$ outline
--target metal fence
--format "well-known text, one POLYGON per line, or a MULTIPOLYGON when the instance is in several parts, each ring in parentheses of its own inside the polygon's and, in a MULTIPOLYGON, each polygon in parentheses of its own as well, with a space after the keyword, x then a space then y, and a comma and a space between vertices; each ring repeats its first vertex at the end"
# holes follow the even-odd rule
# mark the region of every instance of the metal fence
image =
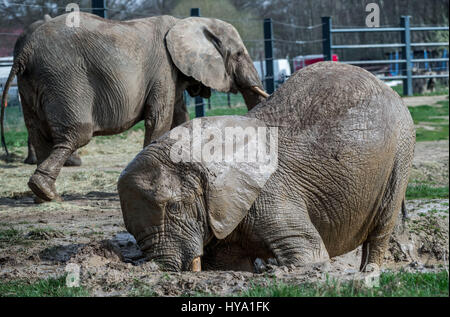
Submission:
POLYGON ((357 49, 380 48, 402 48, 402 59, 392 60, 347 61, 340 62, 356 65, 379 64, 403 64, 402 75, 388 76, 381 76, 380 79, 385 80, 392 80, 399 79, 403 80, 403 94, 410 96, 413 94, 413 87, 412 83, 414 79, 433 78, 448 78, 448 57, 413 59, 412 47, 448 47, 449 42, 437 42, 415 43, 411 43, 411 31, 448 31, 450 27, 446 26, 423 27, 425 26, 413 27, 410 24, 411 16, 401 16, 400 27, 386 27, 364 28, 332 28, 332 21, 331 17, 322 17, 323 27, 323 53, 326 60, 331 60, 332 52, 339 49, 357 49), (350 45, 341 44, 339 45, 333 44, 333 34, 342 33, 352 33, 355 32, 401 32, 401 43, 366 44, 350 45), (446 70, 447 74, 412 75, 413 63, 428 63, 431 62, 447 62, 446 70))
MULTIPOLYGON (((415 58, 411 55, 413 49, 419 47, 448 47, 448 42, 412 43, 411 38, 411 32, 422 31, 448 31, 448 26, 410 26, 410 16, 403 16, 399 27, 344 27, 332 28, 332 17, 323 17, 320 24, 312 25, 297 25, 271 19, 255 19, 251 22, 260 23, 264 38, 243 38, 243 42, 249 47, 253 59, 261 62, 261 76, 266 91, 271 95, 288 75, 280 79, 275 72, 274 63, 278 57, 285 58, 291 66, 292 71, 296 70, 293 66, 296 56, 300 55, 305 51, 312 51, 323 54, 325 60, 330 60, 332 55, 335 51, 355 49, 388 48, 401 49, 401 58, 391 59, 359 60, 341 60, 341 62, 356 65, 367 68, 368 65, 386 65, 391 66, 390 71, 377 74, 381 80, 403 80, 404 95, 413 95, 412 80, 431 78, 448 78, 448 56, 415 58), (344 43, 336 44, 334 35, 357 32, 396 32, 401 34, 401 41, 397 43, 388 43, 347 45, 344 43), (413 74, 413 65, 419 63, 438 63, 445 63, 446 74, 413 74), (287 46, 294 56, 282 56, 287 46), (302 30, 305 37, 301 39, 297 38, 297 30, 302 30), (279 32, 286 29, 293 30, 288 32, 279 32), (284 38, 279 34, 287 34, 284 38), (262 63, 266 67, 263 71, 262 63)), ((186 93, 185 98, 189 111, 196 116, 202 116, 215 108, 229 108, 239 106, 246 107, 241 95, 228 94, 213 91, 211 98, 205 100, 199 97, 192 98, 186 93)), ((106 0, 92 0, 92 8, 81 8, 82 11, 90 11, 100 16, 107 17, 109 11, 114 12, 118 11, 106 7, 106 0)), ((12 60, 0 59, 0 68, 12 66, 12 60)), ((192 8, 190 14, 192 16, 201 16, 200 8, 192 8)), ((1 36, 18 37, 18 34, 8 33, 0 33, 1 36)), ((236 21, 223 20, 232 24, 236 21)), ((12 107, 16 102, 12 100, 12 107)), ((136 14, 144 16, 141 12, 136 14)), ((13 92, 11 96, 16 99, 13 92)))

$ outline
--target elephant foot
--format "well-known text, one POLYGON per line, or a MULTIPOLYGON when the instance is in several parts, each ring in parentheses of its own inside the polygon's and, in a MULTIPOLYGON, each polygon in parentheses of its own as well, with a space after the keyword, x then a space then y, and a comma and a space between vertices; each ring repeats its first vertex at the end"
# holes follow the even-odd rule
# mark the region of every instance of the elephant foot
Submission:
MULTIPOLYGON (((34 197, 34 202, 35 204, 39 204, 48 203, 49 201, 44 200, 41 198, 37 196, 34 197)), ((54 202, 61 202, 63 201, 62 197, 58 195, 55 199, 51 200, 54 202)))
POLYGON ((64 166, 68 167, 72 167, 81 166, 82 164, 81 158, 79 156, 75 151, 66 161, 64 165, 64 166))
POLYGON ((41 199, 45 201, 52 201, 61 199, 57 193, 55 188, 54 181, 49 177, 38 172, 35 172, 31 177, 28 183, 28 185, 35 195, 41 199))
POLYGON ((370 263, 365 266, 365 267, 362 271, 362 272, 367 273, 379 272, 380 271, 380 267, 375 263, 370 263))
POLYGON ((28 155, 28 156, 24 161, 25 164, 33 165, 37 164, 37 160, 36 156, 30 155, 28 155))
POLYGON ((368 263, 362 272, 355 273, 354 282, 356 286, 368 288, 379 287, 380 279, 380 275, 381 273, 380 268, 377 264, 373 263, 368 263))

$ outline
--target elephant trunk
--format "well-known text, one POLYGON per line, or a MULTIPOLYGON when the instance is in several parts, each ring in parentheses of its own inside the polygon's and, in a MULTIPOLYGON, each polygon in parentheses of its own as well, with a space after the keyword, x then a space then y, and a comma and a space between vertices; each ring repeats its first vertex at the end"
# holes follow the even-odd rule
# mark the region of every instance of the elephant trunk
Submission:
POLYGON ((270 96, 264 91, 262 83, 250 57, 245 55, 244 62, 239 65, 235 68, 235 82, 239 91, 240 91, 244 98, 248 110, 250 110, 258 104, 270 96))
MULTIPOLYGON (((194 256, 186 255, 181 253, 182 251, 178 249, 178 254, 169 253, 167 252, 155 254, 155 250, 144 252, 147 256, 147 260, 152 260, 159 264, 162 270, 178 272, 183 271, 201 272, 201 256, 194 256)), ((153 247, 156 249, 159 247, 155 246, 153 247)))
POLYGON ((247 108, 249 111, 255 107, 257 105, 262 102, 266 100, 267 97, 263 96, 264 91, 260 88, 256 86, 255 86, 245 89, 240 89, 240 91, 243 97, 246 104, 247 108))

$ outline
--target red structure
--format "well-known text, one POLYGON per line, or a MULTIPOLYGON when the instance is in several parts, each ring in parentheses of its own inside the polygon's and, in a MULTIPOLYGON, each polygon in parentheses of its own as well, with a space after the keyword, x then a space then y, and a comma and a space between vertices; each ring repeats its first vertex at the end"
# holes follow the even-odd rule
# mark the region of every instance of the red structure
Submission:
MULTIPOLYGON (((293 63, 294 71, 296 71, 309 65, 319 62, 324 61, 324 55, 322 54, 317 54, 315 55, 298 56, 293 59, 293 63)), ((332 61, 338 61, 338 57, 336 54, 332 54, 332 61)))
POLYGON ((21 28, 12 28, 2 27, 4 28, 0 28, 0 57, 5 57, 14 55, 13 54, 14 46, 16 41, 19 36, 23 31, 23 29, 21 28))

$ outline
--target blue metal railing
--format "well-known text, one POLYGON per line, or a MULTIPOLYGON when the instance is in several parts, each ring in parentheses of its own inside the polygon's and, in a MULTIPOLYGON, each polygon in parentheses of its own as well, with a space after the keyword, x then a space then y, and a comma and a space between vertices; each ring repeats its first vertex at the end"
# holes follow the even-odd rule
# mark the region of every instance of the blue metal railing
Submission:
POLYGON ((425 52, 423 59, 414 59, 411 48, 416 47, 437 47, 448 46, 449 42, 433 42, 411 43, 411 31, 448 31, 450 27, 446 26, 425 27, 427 26, 415 27, 410 27, 410 16, 401 16, 401 27, 386 27, 364 28, 341 28, 333 29, 332 24, 331 17, 322 17, 323 43, 323 53, 325 60, 330 60, 334 49, 351 49, 374 48, 402 48, 402 59, 391 60, 347 61, 340 62, 357 65, 378 64, 396 64, 396 69, 395 73, 390 69, 392 76, 383 76, 379 78, 383 80, 398 79, 403 79, 403 94, 410 96, 413 94, 412 87, 412 80, 423 78, 446 78, 449 74, 416 75, 412 75, 412 64, 420 62, 426 63, 426 69, 429 62, 443 62, 441 68, 448 69, 448 61, 447 50, 444 51, 442 58, 428 58, 425 52), (334 45, 332 39, 333 34, 342 33, 353 33, 355 32, 401 32, 401 43, 366 44, 350 45, 334 45), (398 75, 398 64, 403 64, 402 71, 404 75, 398 75), (443 66, 445 62, 447 66, 443 66))

